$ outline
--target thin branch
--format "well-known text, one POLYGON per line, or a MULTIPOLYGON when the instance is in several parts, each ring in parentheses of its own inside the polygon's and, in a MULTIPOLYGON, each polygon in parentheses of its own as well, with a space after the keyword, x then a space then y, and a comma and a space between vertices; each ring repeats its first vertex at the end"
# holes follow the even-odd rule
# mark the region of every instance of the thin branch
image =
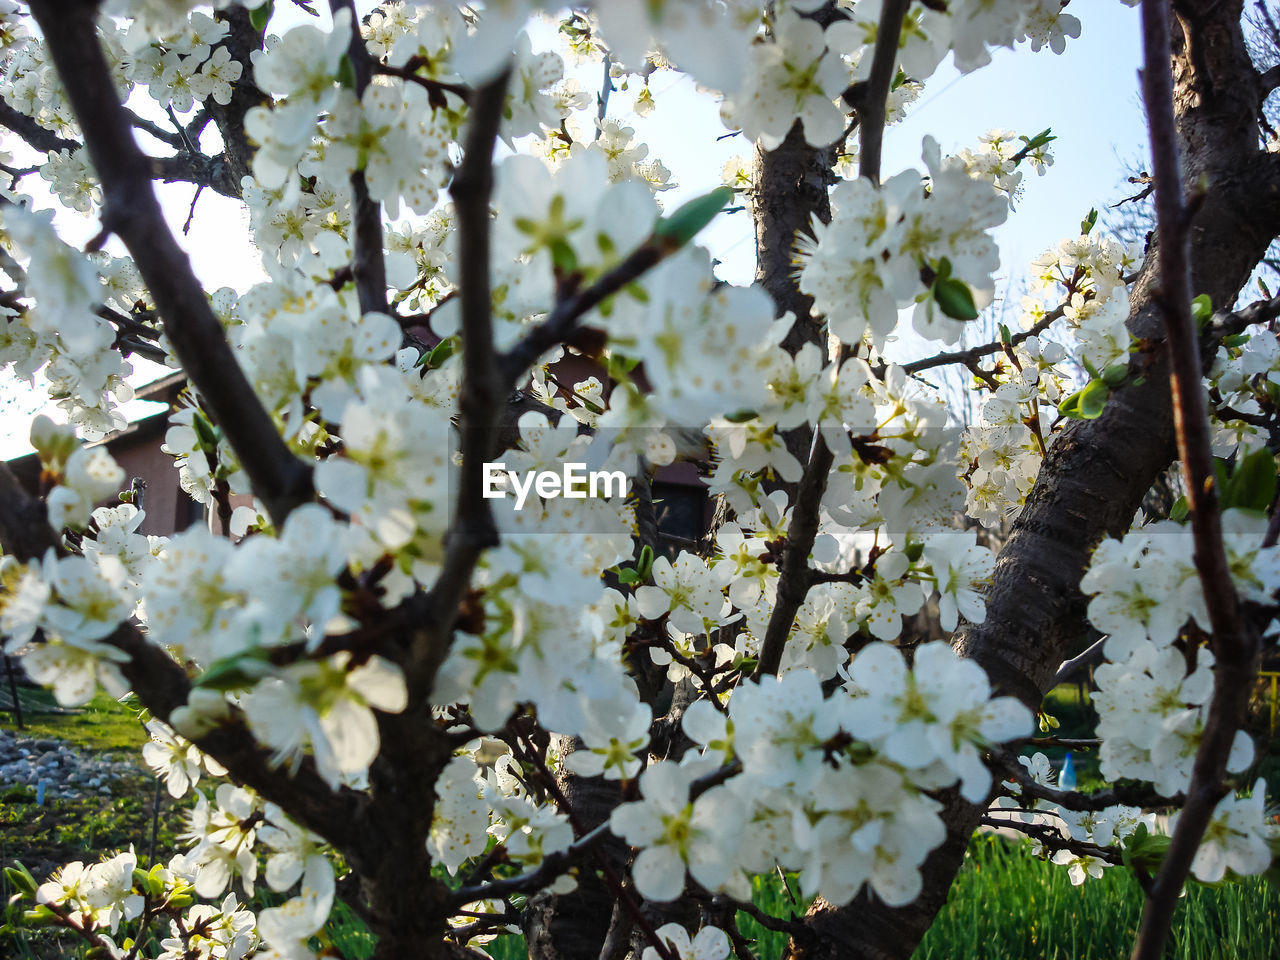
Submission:
POLYGON ((450 189, 455 206, 459 240, 461 323, 463 342, 463 374, 459 405, 462 462, 454 517, 447 536, 446 554, 441 574, 430 592, 436 623, 450 627, 481 553, 499 542, 490 504, 483 496, 483 464, 492 456, 500 405, 503 399, 492 327, 490 205, 493 183, 493 153, 503 116, 510 71, 505 69, 498 77, 478 89, 472 111, 463 160, 450 189))
POLYGON ((253 490, 279 525, 293 507, 313 497, 312 468, 292 455, 242 371, 185 253, 178 246, 164 219, 150 179, 150 162, 134 142, 131 124, 120 103, 96 33, 94 2, 34 0, 30 8, 41 28, 72 107, 80 123, 91 159, 104 188, 103 226, 122 238, 154 299, 165 330, 186 373, 212 411, 244 467, 253 490))
POLYGON ((505 899, 513 895, 540 890, 587 858, 601 842, 610 836, 609 822, 605 821, 562 850, 546 854, 538 868, 516 876, 460 888, 451 894, 450 903, 456 905, 487 899, 505 899))
MULTIPOLYGON (((126 107, 125 112, 132 126, 175 149, 183 149, 186 144, 183 129, 179 124, 178 132, 166 129, 151 121, 140 116, 126 107)), ((172 116, 172 108, 169 109, 172 116)))
POLYGON ((1104 636, 1092 643, 1086 650, 1074 657, 1061 663, 1051 683, 1051 688, 1065 682, 1070 679, 1081 669, 1101 663, 1103 656, 1103 650, 1107 637, 1104 636))
POLYGON ((1238 311, 1219 311, 1214 313, 1210 328, 1210 333, 1215 342, 1223 337, 1242 332, 1252 325, 1270 322, 1280 316, 1280 296, 1265 300, 1257 301, 1238 311))
POLYGON ((1144 809, 1178 807, 1185 799, 1181 794, 1169 797, 1158 794, 1149 788, 1138 784, 1116 784, 1109 788, 1089 793, 1061 790, 1043 785, 1034 779, 1026 769, 1010 753, 996 755, 1006 777, 1016 783, 1022 792, 1018 795, 1052 803, 1064 809, 1076 811, 1100 811, 1119 805, 1136 807, 1144 809))
MULTIPOLYGON (((1001 341, 997 341, 959 351, 944 353, 903 365, 904 372, 910 375, 941 366, 956 364, 968 366, 987 356, 995 355, 1003 352, 1007 344, 1001 341)), ((1032 337, 1036 337, 1045 332, 1052 324, 1065 315, 1065 307, 1061 305, 1048 313, 1031 328, 1013 335, 1007 346, 1017 346, 1032 337)))
POLYGON ((881 178, 881 152, 886 116, 887 99, 896 70, 901 29, 910 0, 882 0, 881 9, 870 75, 864 92, 858 105, 860 145, 859 175, 870 180, 878 186, 881 178))
POLYGON ((751 679, 758 680, 766 675, 775 675, 780 667, 783 651, 796 615, 814 581, 809 564, 809 558, 818 530, 821 502, 835 457, 819 429, 815 428, 808 462, 795 494, 793 513, 788 529, 777 588, 776 601, 761 643, 759 661, 751 679))
POLYGON ((1056 827, 1046 824, 1028 823, 1012 818, 1005 819, 984 815, 980 822, 984 825, 992 827, 1011 829, 1028 835, 1044 846, 1054 850, 1066 850, 1078 856, 1086 856, 1101 860, 1112 865, 1123 865, 1123 859, 1118 849, 1111 847, 1105 847, 1085 841, 1076 841, 1068 836, 1064 836, 1056 827))
POLYGON ((434 107, 447 106, 444 94, 452 94, 469 103, 474 93, 470 87, 461 84, 437 80, 422 76, 415 71, 424 62, 415 56, 405 66, 400 67, 374 62, 371 68, 374 74, 396 77, 423 87, 429 93, 429 103, 434 107))
POLYGON ((1160 279, 1159 304, 1162 308, 1171 362, 1170 385, 1179 458, 1182 462, 1194 540, 1194 557, 1212 628, 1211 644, 1216 660, 1213 695, 1184 804, 1166 857, 1148 893, 1132 959, 1157 960, 1163 953, 1177 900, 1212 814, 1229 789, 1224 777, 1232 743, 1243 719, 1256 669, 1257 636, 1241 613, 1223 543, 1206 400, 1201 384, 1202 372, 1199 338, 1191 311, 1188 214, 1184 203, 1178 156, 1178 132, 1174 113, 1168 0, 1142 0, 1142 17, 1145 60, 1142 81, 1152 151, 1160 279))
POLYGON ((77 141, 65 138, 38 123, 35 119, 23 113, 4 100, 0 98, 0 125, 12 131, 34 148, 42 152, 77 151, 81 145, 77 141))
POLYGON ((592 142, 599 140, 603 133, 603 123, 607 116, 611 93, 616 89, 611 78, 612 58, 607 52, 603 58, 603 76, 601 89, 597 96, 597 118, 596 129, 592 142))
POLYGON ((499 358, 503 384, 511 385, 547 351, 561 344, 571 336, 582 316, 609 297, 640 277, 673 251, 654 238, 650 238, 618 265, 595 281, 592 285, 560 301, 545 320, 531 328, 512 348, 499 358))
MULTIPOLYGON (((361 310, 365 313, 374 312, 387 313, 388 309, 381 203, 370 196, 364 169, 360 167, 351 174, 354 214, 352 266, 361 310)), ((368 86, 374 69, 374 64, 360 32, 360 20, 356 12, 354 0, 330 0, 330 8, 335 17, 342 10, 349 10, 351 37, 347 52, 354 69, 356 98, 361 98, 368 86)))

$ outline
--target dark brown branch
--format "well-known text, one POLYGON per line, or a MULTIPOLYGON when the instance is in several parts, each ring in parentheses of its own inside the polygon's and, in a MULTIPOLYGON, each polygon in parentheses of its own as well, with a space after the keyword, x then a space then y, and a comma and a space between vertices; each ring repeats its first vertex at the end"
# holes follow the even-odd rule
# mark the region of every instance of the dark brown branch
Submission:
POLYGON ((1028 835, 1046 847, 1055 850, 1066 850, 1078 856, 1092 857, 1112 865, 1123 865, 1123 859, 1119 851, 1112 847, 1104 847, 1088 842, 1076 841, 1068 836, 1064 836, 1059 829, 1049 824, 1026 823, 1013 818, 1004 819, 987 815, 982 817, 981 823, 991 827, 1011 829, 1028 835))
MULTIPOLYGON (((964 350, 939 354, 903 365, 903 370, 908 374, 914 374, 929 369, 954 364, 969 366, 975 364, 984 357, 995 355, 1003 352, 1006 344, 1000 340, 964 350)), ((1047 314, 1031 328, 1013 335, 1008 343, 1010 347, 1018 346, 1029 338, 1038 336, 1046 331, 1052 324, 1065 315, 1064 306, 1059 306, 1047 314)))
POLYGON ((443 569, 431 592, 432 619, 445 629, 450 629, 481 552, 499 542, 489 502, 482 497, 483 464, 491 455, 503 395, 492 329, 490 203, 493 186, 493 151, 503 116, 510 71, 505 71, 476 92, 462 164, 450 188, 456 209, 459 241, 461 323, 463 342, 463 377, 459 404, 462 462, 454 517, 448 535, 443 569))
POLYGON ((1142 13, 1145 58, 1142 81, 1152 151, 1160 267, 1158 303, 1162 309, 1171 362, 1170 380, 1178 454, 1182 464, 1194 540, 1194 556, 1213 633, 1210 643, 1215 653, 1214 691, 1201 742, 1198 746, 1187 797, 1164 860, 1148 894, 1132 960, 1159 960, 1168 936, 1176 904, 1200 842, 1216 807, 1229 789, 1224 777, 1232 744, 1243 719, 1256 669, 1256 635, 1242 614, 1223 544, 1207 407, 1201 383, 1202 367, 1199 339, 1191 309, 1192 294, 1189 255, 1189 218, 1183 195, 1178 153, 1179 134, 1174 113, 1168 0, 1143 0, 1142 13))
POLYGON ((860 146, 859 175, 879 185, 881 177, 881 150, 886 119, 887 98, 896 72, 900 32, 910 0, 882 0, 880 16, 870 75, 858 107, 860 146))
POLYGON ((565 342, 575 330, 580 319, 588 312, 609 297, 644 274, 671 252, 656 240, 650 239, 635 250, 627 258, 588 287, 559 302, 546 319, 531 328, 521 340, 499 358, 502 383, 509 388, 547 351, 565 342))
POLYGON ((1280 63, 1268 69, 1260 74, 1259 79, 1260 90, 1263 98, 1264 99, 1280 85, 1280 63))
POLYGON ((422 63, 412 60, 403 67, 399 67, 373 62, 372 72, 379 75, 393 76, 418 85, 427 90, 433 106, 443 105, 444 94, 453 94, 465 102, 470 102, 474 92, 469 86, 438 80, 422 76, 415 71, 422 63))
POLYGON ((80 148, 80 144, 74 140, 65 138, 38 123, 35 119, 19 111, 6 101, 0 98, 0 125, 10 130, 19 136, 35 149, 45 152, 56 152, 64 150, 72 152, 80 148))
MULTIPOLYGON (((358 297, 362 312, 388 312, 381 203, 370 196, 364 168, 354 170, 351 179, 354 213, 352 270, 355 278, 358 297)), ((374 65, 360 31, 360 23, 353 0, 330 0, 330 8, 335 15, 342 10, 349 10, 351 38, 347 53, 354 67, 356 97, 362 97, 370 82, 374 65)))
POLYGON ((599 844, 610 836, 609 824, 608 820, 582 836, 565 849, 547 854, 540 865, 535 869, 513 877, 498 879, 487 883, 461 887, 452 894, 452 904, 459 905, 483 899, 505 899, 515 894, 533 892, 549 886, 551 882, 587 858, 599 844))
POLYGON ((1131 806, 1145 809, 1178 807, 1185 801, 1183 795, 1168 797, 1156 793, 1146 786, 1134 783, 1118 783, 1109 788, 1089 793, 1061 790, 1038 783, 1026 769, 1012 755, 1005 753, 997 756, 1003 775, 1018 785, 1021 791, 1019 796, 1050 802, 1064 809, 1076 811, 1099 811, 1119 805, 1131 806))
POLYGON ((189 146, 184 130, 180 125, 176 131, 166 129, 151 121, 140 116, 126 107, 125 111, 132 126, 175 149, 183 149, 189 146))
POLYGON ((166 332, 191 382, 196 386, 241 460, 253 490, 279 524, 292 508, 313 496, 311 468, 292 455, 242 372, 188 260, 165 222, 150 179, 150 162, 134 142, 131 124, 118 99, 95 29, 96 4, 82 0, 55 3, 50 0, 36 0, 31 6, 85 136, 86 146, 104 189, 103 225, 122 238, 153 297, 166 332))
POLYGON ((761 644, 759 661, 752 679, 777 674, 785 645, 796 615, 814 581, 809 565, 809 557, 818 531, 821 503, 834 457, 820 431, 815 428, 809 459, 793 500, 794 506, 781 565, 776 600, 761 644))

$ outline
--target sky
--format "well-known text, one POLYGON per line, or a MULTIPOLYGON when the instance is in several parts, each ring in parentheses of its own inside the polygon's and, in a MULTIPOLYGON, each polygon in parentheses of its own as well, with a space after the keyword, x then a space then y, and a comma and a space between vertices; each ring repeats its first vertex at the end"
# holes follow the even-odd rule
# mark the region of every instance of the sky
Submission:
MULTIPOLYGON (((1145 125, 1137 94, 1137 68, 1141 58, 1138 11, 1115 0, 1072 0, 1069 10, 1082 21, 1082 35, 1061 56, 1027 49, 996 50, 991 65, 962 77, 947 63, 936 72, 904 120, 885 131, 883 167, 885 178, 907 168, 922 169, 921 138, 932 134, 946 153, 977 145, 980 134, 996 127, 1029 136, 1049 127, 1058 138, 1052 145, 1055 163, 1042 178, 1026 173, 1024 195, 1006 223, 995 231, 1002 260, 996 295, 1015 290, 1032 259, 1062 239, 1078 235, 1080 222, 1090 208, 1113 204, 1127 195, 1126 170, 1141 161, 1145 148, 1145 125)), ((650 117, 640 119, 631 108, 640 80, 611 95, 610 116, 625 121, 671 171, 678 187, 661 195, 668 209, 719 185, 723 165, 736 155, 750 155, 750 145, 723 127, 714 97, 698 91, 690 78, 669 72, 654 74, 650 83, 658 107, 650 117)), ((160 186, 161 201, 172 229, 191 256, 197 275, 209 290, 226 285, 242 291, 265 277, 248 237, 248 217, 240 204, 206 190, 201 196, 189 234, 181 236, 194 188, 186 183, 160 186)), ((719 276, 734 283, 750 283, 754 268, 752 226, 745 212, 722 217, 698 238, 722 263, 719 276)), ((26 438, 31 418, 46 405, 30 388, 5 377, 0 385, 0 456, 11 457, 30 451, 26 438)), ((57 218, 60 231, 66 241, 82 244, 99 230, 96 220, 67 211, 57 218)), ((567 65, 567 73, 589 91, 600 87, 600 64, 567 65)), ((309 19, 290 4, 279 4, 273 32, 309 19)), ((165 371, 135 358, 135 384, 147 383, 165 371)), ((919 354, 925 345, 911 334, 889 352, 902 357, 919 354)), ((555 41, 553 25, 540 25, 532 31, 535 47, 551 48, 555 41)), ((132 417, 145 415, 159 406, 137 402, 125 410, 132 417)))

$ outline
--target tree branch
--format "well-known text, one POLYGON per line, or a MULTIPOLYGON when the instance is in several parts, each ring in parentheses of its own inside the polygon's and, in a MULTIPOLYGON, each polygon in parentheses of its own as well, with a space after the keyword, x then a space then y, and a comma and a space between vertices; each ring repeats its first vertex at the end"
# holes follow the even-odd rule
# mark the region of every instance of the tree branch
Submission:
MULTIPOLYGON (((998 354, 1004 351, 1006 344, 1000 340, 960 351, 943 353, 903 365, 904 373, 913 374, 929 369, 952 364, 972 365, 984 357, 998 354)), ((1011 347, 1018 345, 1045 332, 1052 324, 1065 315, 1065 306, 1059 306, 1047 314, 1031 328, 1013 335, 1007 345, 1011 347)))
POLYGON ((35 149, 45 152, 56 152, 64 150, 73 152, 81 146, 78 142, 63 137, 38 123, 35 119, 23 113, 4 100, 0 98, 0 124, 19 136, 35 149))
POLYGON ((560 301, 545 320, 534 326, 511 348, 498 359, 504 388, 512 389, 519 378, 547 351, 563 343, 573 334, 581 317, 609 297, 640 277, 672 252, 654 238, 650 238, 619 264, 588 287, 560 301))
POLYGON ((1036 781, 1011 753, 1004 751, 995 755, 1006 776, 1020 787, 1019 795, 1052 803, 1064 809, 1075 811, 1099 811, 1119 805, 1131 806, 1144 809, 1157 808, 1176 808, 1184 802, 1185 797, 1181 794, 1169 797, 1158 794, 1146 786, 1134 783, 1120 783, 1106 789, 1088 793, 1061 790, 1046 786, 1036 781))
POLYGON ((490 200, 493 187, 493 153, 505 107, 509 70, 477 90, 462 164, 450 188, 457 214, 459 241, 461 320, 463 343, 463 377, 459 404, 462 462, 454 518, 449 530, 442 572, 430 593, 434 621, 445 631, 450 630, 461 598, 470 585, 472 573, 483 550, 498 543, 491 507, 482 495, 484 462, 491 456, 502 396, 498 360, 493 341, 490 260, 490 200))
POLYGON ((1163 312, 1171 363, 1170 380, 1178 454, 1182 463, 1194 541, 1194 557, 1212 627, 1215 658, 1214 692, 1201 741, 1198 746, 1187 797, 1166 856, 1148 894, 1132 960, 1157 960, 1162 955, 1179 895, 1213 811, 1229 789, 1224 779, 1232 743, 1243 718, 1255 669, 1257 638, 1241 612, 1223 543, 1206 402, 1201 383, 1202 363, 1198 335, 1191 311, 1192 292, 1189 261, 1188 210, 1184 203, 1178 156, 1178 131, 1174 113, 1168 0, 1143 0, 1142 13, 1145 59, 1142 80, 1152 150, 1160 266, 1158 302, 1163 312))
POLYGON ((547 854, 540 865, 535 869, 516 876, 460 888, 451 895, 451 903, 456 906, 479 900, 492 899, 505 899, 515 894, 539 891, 563 874, 586 859, 600 843, 610 836, 609 822, 606 820, 564 849, 547 854))
POLYGON ((757 681, 765 675, 777 675, 784 648, 796 615, 814 581, 808 563, 818 529, 822 499, 834 457, 819 428, 815 428, 809 458, 795 495, 793 513, 788 529, 775 602, 760 649, 759 662, 751 677, 757 681))
POLYGON ((94 26, 96 4, 87 0, 54 3, 50 0, 34 0, 31 6, 85 136, 85 141, 104 190, 103 226, 121 236, 155 301, 167 334, 191 382, 197 387, 240 459, 254 491, 279 525, 293 508, 313 496, 312 469, 292 455, 242 372, 184 252, 179 248, 165 222, 150 179, 150 163, 134 142, 131 124, 118 99, 94 26))
MULTIPOLYGON (((370 196, 364 169, 359 167, 351 175, 354 215, 352 268, 362 312, 388 312, 387 287, 385 267, 381 203, 370 196)), ((360 20, 356 12, 354 0, 330 0, 330 8, 335 16, 342 10, 349 10, 351 36, 348 53, 354 68, 356 98, 361 98, 368 86, 374 69, 374 64, 360 32, 360 20)), ((491 149, 485 160, 491 164, 491 149)), ((485 219, 489 216, 486 197, 485 219)))
POLYGON ((900 32, 910 0, 882 0, 870 77, 857 108, 858 112, 860 141, 859 176, 869 179, 878 186, 881 179, 881 150, 886 119, 887 98, 896 72, 900 32))

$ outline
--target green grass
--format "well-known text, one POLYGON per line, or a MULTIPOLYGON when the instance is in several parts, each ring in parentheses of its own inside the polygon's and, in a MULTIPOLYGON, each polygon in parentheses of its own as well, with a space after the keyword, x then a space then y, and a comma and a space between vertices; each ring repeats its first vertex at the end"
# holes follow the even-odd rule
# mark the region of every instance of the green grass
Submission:
POLYGON ((64 713, 50 713, 46 709, 57 705, 51 693, 42 689, 20 691, 20 699, 24 709, 24 730, 17 730, 13 715, 5 712, 3 728, 19 737, 62 740, 80 749, 109 752, 137 752, 148 737, 134 710, 101 691, 84 707, 64 713))
MULTIPOLYGON (((943 909, 912 960, 1111 960, 1127 956, 1136 934, 1143 898, 1136 880, 1122 868, 1108 868, 1103 877, 1072 888, 1066 870, 1038 862, 1025 847, 1015 847, 996 837, 976 836, 943 909)), ((1214 888, 1191 884, 1175 915, 1172 943, 1165 956, 1171 960, 1267 960, 1276 956, 1280 937, 1280 891, 1258 878, 1214 888)))

